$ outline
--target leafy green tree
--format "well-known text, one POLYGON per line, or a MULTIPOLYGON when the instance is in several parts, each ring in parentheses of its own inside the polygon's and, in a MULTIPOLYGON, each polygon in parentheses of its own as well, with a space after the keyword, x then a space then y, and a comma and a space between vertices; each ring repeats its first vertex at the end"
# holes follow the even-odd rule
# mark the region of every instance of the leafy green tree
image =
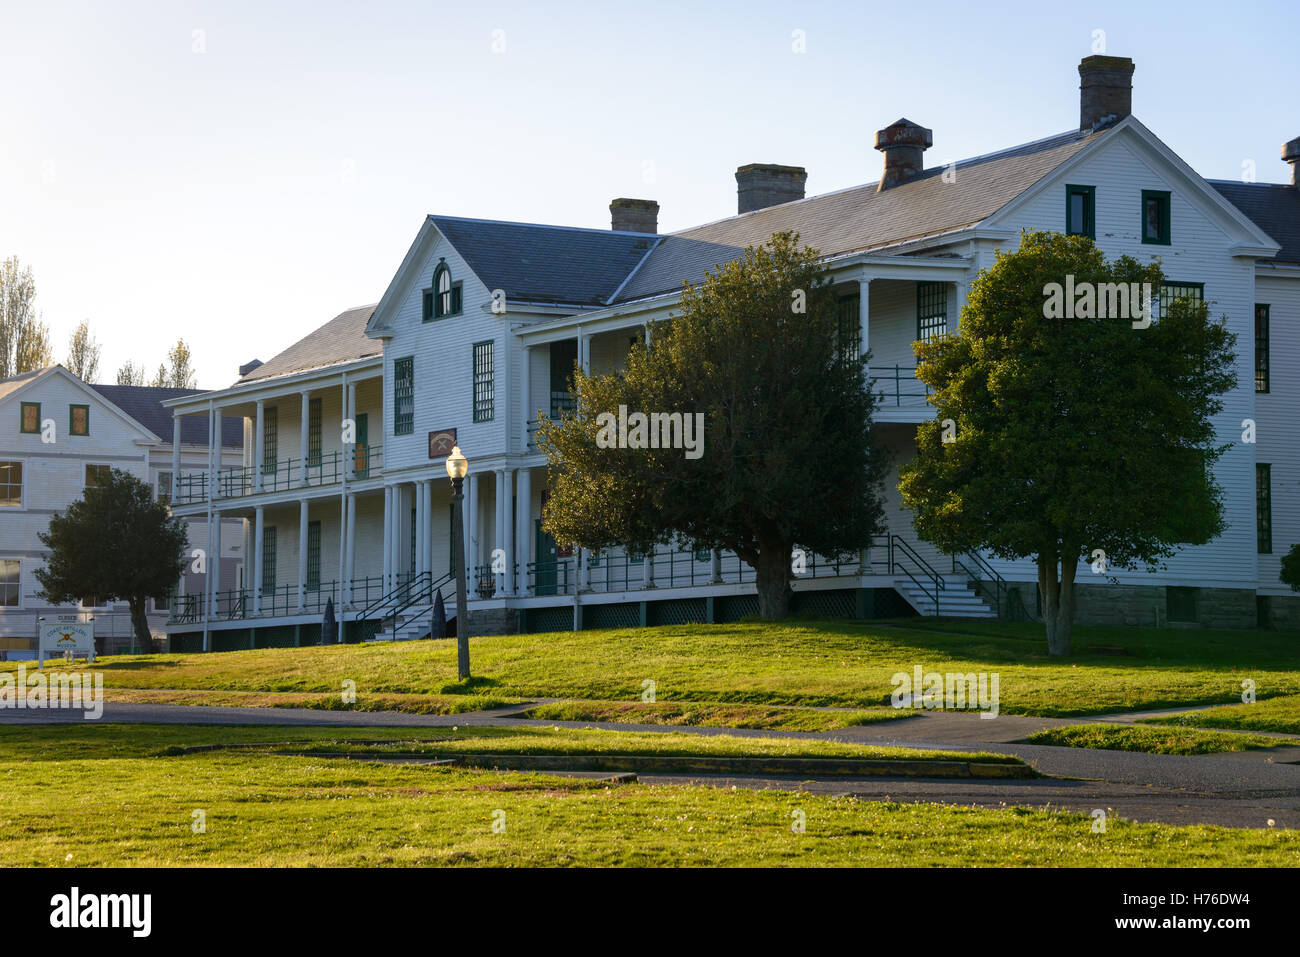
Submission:
POLYGON ((129 603, 134 635, 143 650, 152 647, 146 612, 147 600, 169 597, 184 567, 187 536, 183 521, 172 516, 168 507, 153 500, 150 485, 126 472, 113 468, 99 485, 88 486, 81 499, 71 504, 65 513, 52 517, 47 530, 37 536, 51 552, 44 567, 35 572, 46 599, 55 604, 73 602, 86 595, 129 603))
POLYGON ((1300 542, 1292 547, 1282 559, 1279 578, 1282 583, 1287 585, 1294 591, 1300 591, 1300 542))
POLYGON ((178 341, 168 352, 167 363, 161 364, 150 386, 191 389, 196 388, 196 373, 192 365, 192 355, 188 346, 183 339, 178 341))
MULTIPOLYGON (((857 317, 842 331, 838 303, 816 251, 799 246, 797 234, 782 233, 685 289, 678 312, 652 327, 649 347, 637 341, 621 373, 593 376, 574 371, 575 412, 540 422, 540 441, 553 469, 543 527, 559 541, 597 549, 623 544, 640 553, 677 537, 698 547, 731 550, 756 570, 760 615, 769 620, 787 615, 794 547, 832 557, 866 547, 883 526, 882 484, 888 461, 872 435, 873 397, 867 388, 856 342, 857 317), (611 420, 623 406, 627 414, 680 413, 684 427, 701 414, 703 449, 610 446, 611 420)), ((627 446, 641 444, 634 428, 628 429, 627 446)))
POLYGON ((1087 237, 1026 231, 1017 251, 1004 254, 973 283, 958 334, 916 345, 919 378, 935 390, 936 418, 918 427, 916 458, 901 470, 900 490, 920 536, 951 553, 984 548, 1002 559, 1035 558, 1050 654, 1068 655, 1075 608, 1074 576, 1080 559, 1100 570, 1158 565, 1180 545, 1206 543, 1224 530, 1222 494, 1211 467, 1228 446, 1217 446, 1212 417, 1222 410, 1221 396, 1235 384, 1233 337, 1222 321, 1211 320, 1205 304, 1186 299, 1160 304, 1161 315, 1148 325, 1108 300, 1109 318, 1048 318, 1051 283, 1105 291, 1104 283, 1147 283, 1158 297, 1161 267, 1122 257, 1110 263, 1087 237))
POLYGON ((67 369, 87 383, 94 383, 98 375, 101 347, 91 334, 88 322, 83 320, 70 338, 66 364, 67 369))
POLYGON ((145 369, 129 360, 117 370, 116 379, 116 385, 145 386, 145 369))
POLYGON ((47 326, 37 315, 35 308, 36 286, 31 268, 22 266, 17 257, 9 257, 0 266, 0 379, 47 367, 53 364, 53 355, 47 326))

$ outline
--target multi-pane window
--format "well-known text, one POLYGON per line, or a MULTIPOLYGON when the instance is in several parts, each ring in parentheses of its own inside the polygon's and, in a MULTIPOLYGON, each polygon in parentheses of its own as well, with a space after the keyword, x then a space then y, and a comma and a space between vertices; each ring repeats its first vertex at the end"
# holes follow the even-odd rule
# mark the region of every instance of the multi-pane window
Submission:
POLYGON ((171 471, 160 471, 158 479, 157 490, 157 502, 164 504, 171 504, 172 496, 173 474, 171 471))
POLYGON ((1142 190, 1142 213, 1141 232, 1142 242, 1149 244, 1171 244, 1170 215, 1170 193, 1166 191, 1142 190))
POLYGON ((861 330, 859 308, 860 296, 852 295, 839 298, 838 303, 837 330, 840 353, 843 359, 850 361, 858 359, 861 352, 861 330))
POLYGON ((22 503, 23 479, 23 463, 16 461, 0 461, 0 507, 21 507, 22 503))
POLYGON ((266 526, 263 530, 262 564, 261 573, 262 588, 265 593, 274 591, 276 583, 276 574, 277 528, 273 526, 266 526))
POLYGON ((308 526, 308 539, 307 570, 306 587, 313 591, 319 590, 321 570, 321 521, 309 521, 308 526))
POLYGON ((1067 185, 1066 212, 1066 235, 1082 235, 1095 240, 1095 186, 1067 185))
POLYGON ((1257 552, 1261 554, 1272 554, 1271 516, 1271 465, 1256 463, 1257 552))
POLYGON ((40 403, 24 402, 21 404, 20 421, 20 430, 24 433, 39 433, 41 420, 40 403))
POLYGON ((278 411, 276 407, 264 409, 263 418, 263 459, 262 470, 264 474, 275 474, 277 467, 278 443, 278 411))
POLYGON ((89 436, 89 405, 70 405, 69 426, 70 434, 76 436, 89 436))
MULTIPOLYGON (((453 282, 449 267, 441 260, 434 273, 434 284, 432 292, 432 318, 441 318, 459 314, 462 310, 462 282, 453 282)), ((426 299, 426 319, 431 317, 427 314, 429 304, 426 299)))
POLYGON ((1160 287, 1158 297, 1152 310, 1156 318, 1163 316, 1175 300, 1184 298, 1199 302, 1204 301, 1204 283, 1177 283, 1165 282, 1160 287))
POLYGON ((318 398, 309 399, 308 444, 308 465, 313 466, 320 466, 322 458, 322 400, 318 398))
POLYGON ((20 575, 20 562, 16 559, 0 559, 0 607, 17 607, 19 603, 20 575))
POLYGON ((487 341, 474 344, 473 349, 473 422, 491 422, 494 415, 494 386, 493 341, 487 341))
POLYGON ((933 338, 947 334, 947 284, 940 282, 918 282, 917 287, 917 340, 928 341, 933 338))
POLYGON ((414 429, 414 385, 413 356, 394 360, 394 433, 399 435, 412 434, 414 429))
POLYGON ((107 484, 109 480, 111 470, 111 466, 103 464, 87 464, 85 467, 85 478, 84 483, 85 487, 99 487, 107 484))
POLYGON ((1270 308, 1269 304, 1256 304, 1255 309, 1255 392, 1267 394, 1270 390, 1270 377, 1269 356, 1270 334, 1269 330, 1270 308))

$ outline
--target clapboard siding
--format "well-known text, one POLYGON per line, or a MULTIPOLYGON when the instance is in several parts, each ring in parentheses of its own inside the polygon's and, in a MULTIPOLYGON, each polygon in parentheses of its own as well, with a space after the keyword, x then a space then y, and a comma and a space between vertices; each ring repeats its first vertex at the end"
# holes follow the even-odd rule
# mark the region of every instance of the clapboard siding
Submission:
POLYGON ((1259 555, 1259 592, 1269 594, 1295 594, 1279 580, 1281 558, 1300 540, 1300 443, 1296 442, 1295 421, 1300 405, 1300 296, 1300 277, 1284 278, 1264 275, 1256 281, 1256 302, 1270 305, 1270 392, 1255 395, 1257 431, 1256 460, 1271 465, 1272 515, 1272 554, 1259 555))

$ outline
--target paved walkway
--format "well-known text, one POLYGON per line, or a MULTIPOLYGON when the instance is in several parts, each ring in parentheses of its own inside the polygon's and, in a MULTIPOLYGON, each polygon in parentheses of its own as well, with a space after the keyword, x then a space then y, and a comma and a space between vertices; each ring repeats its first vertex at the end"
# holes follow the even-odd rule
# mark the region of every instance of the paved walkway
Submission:
MULTIPOLYGON (((781 737, 965 751, 978 750, 1017 755, 1050 778, 1024 781, 989 781, 893 779, 796 781, 764 777, 641 775, 644 783, 692 782, 718 786, 797 789, 823 794, 847 794, 873 800, 920 801, 988 807, 1011 805, 1090 812, 1097 807, 1122 818, 1182 824, 1203 823, 1239 827, 1300 828, 1300 762, 1300 747, 1204 756, 1174 756, 1021 744, 1014 743, 1039 730, 1084 722, 1133 720, 1135 714, 1063 719, 1003 715, 986 720, 973 713, 921 712, 904 719, 819 733, 598 722, 535 721, 516 717, 530 704, 450 716, 381 712, 340 712, 309 709, 221 707, 106 702, 102 722, 360 728, 383 727, 515 726, 526 725, 754 737, 781 737)), ((85 723, 79 711, 0 711, 0 724, 85 723)))

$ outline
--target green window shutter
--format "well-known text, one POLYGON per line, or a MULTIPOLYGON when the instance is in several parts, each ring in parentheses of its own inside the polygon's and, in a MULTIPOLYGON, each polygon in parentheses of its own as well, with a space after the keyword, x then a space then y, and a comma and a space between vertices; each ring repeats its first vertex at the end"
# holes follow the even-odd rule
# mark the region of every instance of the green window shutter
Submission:
POLYGON ((20 416, 20 432, 30 434, 34 433, 39 434, 41 423, 41 403, 22 402, 20 416))
POLYGON ((1256 464, 1257 545, 1258 554, 1272 554, 1271 514, 1271 464, 1256 464))
POLYGON ((473 422, 491 422, 494 417, 494 388, 493 341, 489 340, 473 344, 473 422))
POLYGON ((422 321, 428 321, 434 318, 434 294, 432 289, 425 289, 422 293, 422 321))
POLYGON ((1095 186, 1066 185, 1066 235, 1083 235, 1095 240, 1095 186))
POLYGON ((308 546, 306 587, 311 590, 319 590, 321 578, 321 521, 310 521, 308 525, 308 546))
POLYGON ((395 360, 394 365, 394 434, 404 435, 413 433, 414 405, 414 386, 413 357, 406 357, 395 360))
POLYGON ((1142 198, 1141 241, 1145 244, 1154 244, 1169 245, 1171 241, 1171 215, 1170 211, 1171 195, 1169 191, 1143 190, 1141 194, 1142 198))
POLYGON ((263 419, 263 463, 262 470, 264 474, 275 474, 277 466, 278 436, 278 416, 276 407, 264 408, 263 419))
POLYGON ((318 398, 309 399, 308 465, 313 466, 320 466, 322 458, 322 400, 318 398))
POLYGON ((916 286, 917 302, 917 340, 927 341, 947 333, 947 284, 940 282, 918 282, 916 286))
POLYGON ((86 436, 90 435, 89 422, 89 405, 74 404, 69 406, 69 434, 76 436, 86 436))
POLYGON ((1255 309, 1255 392, 1267 394, 1270 390, 1270 358, 1269 354, 1270 340, 1270 306, 1266 304, 1256 304, 1255 309))
POLYGON ((273 526, 266 526, 263 530, 263 553, 261 575, 263 592, 273 592, 276 586, 276 568, 277 528, 273 526))

